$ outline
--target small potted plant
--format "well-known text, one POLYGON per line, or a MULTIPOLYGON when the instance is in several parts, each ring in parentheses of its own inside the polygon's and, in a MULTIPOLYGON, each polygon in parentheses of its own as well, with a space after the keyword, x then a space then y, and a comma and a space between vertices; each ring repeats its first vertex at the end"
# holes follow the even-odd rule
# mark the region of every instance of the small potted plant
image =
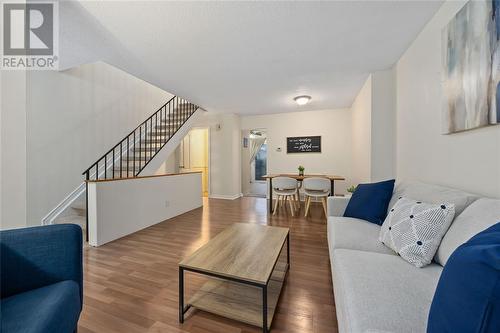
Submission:
POLYGON ((357 187, 353 185, 351 186, 348 188, 347 187, 347 192, 351 195, 355 192, 356 188, 357 187))
POLYGON ((304 166, 300 165, 299 165, 298 169, 299 173, 299 176, 303 176, 304 174, 304 170, 305 170, 304 166))

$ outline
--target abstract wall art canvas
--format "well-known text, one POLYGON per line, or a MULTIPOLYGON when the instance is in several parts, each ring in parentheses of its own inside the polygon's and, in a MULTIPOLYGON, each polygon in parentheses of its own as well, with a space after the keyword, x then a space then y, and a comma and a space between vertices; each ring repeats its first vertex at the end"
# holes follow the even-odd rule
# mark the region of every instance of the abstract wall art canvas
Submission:
POLYGON ((500 0, 482 0, 478 1, 469 1, 444 28, 442 34, 443 42, 442 46, 444 103, 442 120, 443 132, 447 134, 500 123, 500 0))

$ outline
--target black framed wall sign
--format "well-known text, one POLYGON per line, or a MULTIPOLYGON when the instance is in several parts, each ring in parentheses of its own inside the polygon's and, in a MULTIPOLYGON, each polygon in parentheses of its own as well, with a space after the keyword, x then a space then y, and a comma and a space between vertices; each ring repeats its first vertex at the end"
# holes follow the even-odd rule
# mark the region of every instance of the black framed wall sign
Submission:
POLYGON ((287 137, 287 153, 321 153, 321 136, 302 136, 300 137, 287 137))

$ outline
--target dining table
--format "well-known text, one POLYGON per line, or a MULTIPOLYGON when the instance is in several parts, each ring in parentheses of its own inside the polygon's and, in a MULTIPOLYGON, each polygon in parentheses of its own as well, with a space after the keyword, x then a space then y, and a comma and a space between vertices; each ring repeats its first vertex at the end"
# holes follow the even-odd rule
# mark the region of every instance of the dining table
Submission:
POLYGON ((342 181, 346 179, 341 176, 335 175, 313 174, 306 174, 302 175, 298 174, 267 174, 263 176, 263 178, 269 180, 269 193, 268 210, 271 215, 272 213, 272 208, 273 192, 272 179, 278 177, 288 177, 293 178, 300 182, 301 182, 306 178, 312 177, 316 177, 325 178, 330 180, 330 196, 335 195, 335 181, 342 181))

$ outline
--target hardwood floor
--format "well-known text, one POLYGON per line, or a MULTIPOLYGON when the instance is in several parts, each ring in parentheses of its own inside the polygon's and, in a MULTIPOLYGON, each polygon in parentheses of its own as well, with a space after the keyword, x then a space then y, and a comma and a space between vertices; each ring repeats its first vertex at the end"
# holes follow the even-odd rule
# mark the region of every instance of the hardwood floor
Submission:
MULTIPOLYGON (((184 258, 231 224, 238 222, 254 223, 289 227, 291 240, 291 268, 281 296, 271 331, 275 333, 337 332, 326 232, 326 221, 321 205, 313 205, 308 218, 303 217, 303 206, 299 216, 291 217, 290 212, 283 207, 276 216, 268 216, 266 199, 245 197, 234 201, 211 199, 204 199, 204 207, 184 214, 98 248, 84 247, 84 307, 79 324, 79 333, 98 332, 133 332, 247 333, 262 332, 259 328, 197 310, 190 310, 186 315, 184 324, 178 324, 178 263, 184 258)), ((187 300, 207 279, 187 272, 185 286, 187 300)))

